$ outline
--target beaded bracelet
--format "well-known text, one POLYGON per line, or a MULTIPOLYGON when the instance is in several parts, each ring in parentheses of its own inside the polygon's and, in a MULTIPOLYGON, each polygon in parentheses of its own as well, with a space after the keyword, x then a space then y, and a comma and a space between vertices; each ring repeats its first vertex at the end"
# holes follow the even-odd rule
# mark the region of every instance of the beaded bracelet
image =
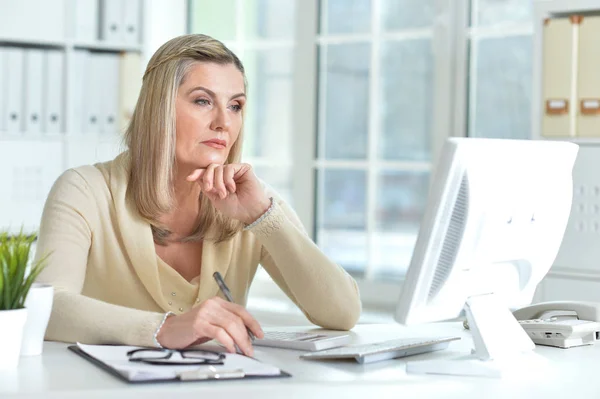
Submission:
POLYGON ((244 231, 248 230, 254 227, 260 223, 263 220, 273 211, 274 205, 274 201, 273 197, 269 197, 270 203, 270 205, 268 209, 256 220, 252 223, 248 225, 243 228, 244 231))
POLYGON ((176 314, 168 310, 168 312, 166 312, 161 322, 157 328, 154 334, 153 339, 155 346, 159 348, 164 349, 164 348, 158 341, 157 337, 159 333, 167 318, 172 315, 176 314))

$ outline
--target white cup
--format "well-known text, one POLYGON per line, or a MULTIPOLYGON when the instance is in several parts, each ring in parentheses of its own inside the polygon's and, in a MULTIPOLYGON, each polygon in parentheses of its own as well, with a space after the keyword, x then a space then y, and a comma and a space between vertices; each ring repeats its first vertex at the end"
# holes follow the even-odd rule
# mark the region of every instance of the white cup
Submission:
POLYGON ((27 309, 27 319, 24 327, 21 348, 21 356, 27 356, 40 355, 42 351, 45 332, 47 327, 52 308, 53 300, 53 287, 47 284, 33 283, 30 289, 24 304, 27 309))

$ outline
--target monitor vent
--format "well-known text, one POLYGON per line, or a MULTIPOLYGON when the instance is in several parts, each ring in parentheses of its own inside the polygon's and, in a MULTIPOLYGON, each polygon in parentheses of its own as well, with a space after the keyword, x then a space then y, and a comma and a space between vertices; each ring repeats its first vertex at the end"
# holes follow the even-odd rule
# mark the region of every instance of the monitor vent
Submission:
POLYGON ((453 207, 449 225, 445 235, 432 282, 430 288, 428 299, 430 300, 435 297, 449 276, 456 257, 464 230, 468 205, 468 183, 466 173, 462 179, 459 191, 453 207))

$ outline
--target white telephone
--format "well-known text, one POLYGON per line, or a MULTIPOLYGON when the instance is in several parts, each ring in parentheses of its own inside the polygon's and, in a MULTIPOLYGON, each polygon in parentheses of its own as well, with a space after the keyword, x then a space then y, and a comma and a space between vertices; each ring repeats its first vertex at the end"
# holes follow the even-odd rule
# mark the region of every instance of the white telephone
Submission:
POLYGON ((535 344, 554 346, 564 348, 594 344, 600 337, 600 303, 568 301, 556 301, 536 304, 516 310, 513 314, 535 344))

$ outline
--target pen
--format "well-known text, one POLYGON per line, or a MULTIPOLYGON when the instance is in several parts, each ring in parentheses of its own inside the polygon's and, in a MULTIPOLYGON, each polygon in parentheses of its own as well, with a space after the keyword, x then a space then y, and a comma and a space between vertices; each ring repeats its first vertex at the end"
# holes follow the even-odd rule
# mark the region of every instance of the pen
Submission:
MULTIPOLYGON (((217 283, 219 287, 219 288, 227 300, 229 302, 234 303, 234 301, 229 289, 225 283, 220 273, 219 272, 215 272, 214 271, 213 276, 217 283)), ((254 342, 255 338, 254 334, 252 332, 247 326, 246 329, 250 338, 251 342, 254 342)))

